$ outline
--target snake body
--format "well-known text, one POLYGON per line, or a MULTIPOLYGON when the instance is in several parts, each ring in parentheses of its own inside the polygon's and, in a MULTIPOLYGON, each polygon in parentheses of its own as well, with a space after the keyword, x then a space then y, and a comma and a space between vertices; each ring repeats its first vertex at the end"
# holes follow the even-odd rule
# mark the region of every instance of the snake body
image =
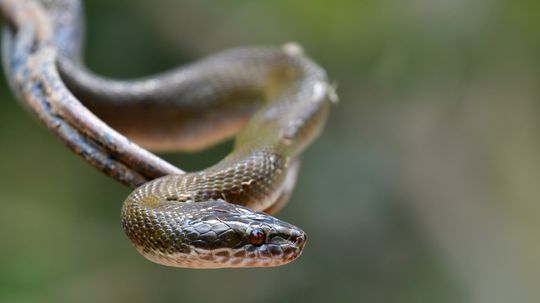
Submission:
MULTIPOLYGON (((270 215, 280 209, 287 200, 295 182, 300 154, 319 134, 326 119, 330 103, 335 96, 324 70, 307 57, 297 45, 289 44, 281 48, 244 48, 229 50, 163 74, 135 80, 113 80, 96 75, 84 68, 80 59, 81 43, 83 38, 81 3, 75 0, 40 0, 30 3, 44 12, 44 17, 50 19, 54 47, 58 53, 57 62, 61 76, 68 88, 105 122, 126 134, 137 143, 156 150, 196 150, 227 138, 237 133, 233 150, 223 160, 204 170, 192 173, 167 175, 144 184, 133 191, 122 204, 122 227, 138 251, 149 260, 169 266, 200 268, 275 266, 288 263, 301 255, 307 237, 301 229, 270 215)), ((5 5, 14 1, 0 0, 0 4, 5 5)))

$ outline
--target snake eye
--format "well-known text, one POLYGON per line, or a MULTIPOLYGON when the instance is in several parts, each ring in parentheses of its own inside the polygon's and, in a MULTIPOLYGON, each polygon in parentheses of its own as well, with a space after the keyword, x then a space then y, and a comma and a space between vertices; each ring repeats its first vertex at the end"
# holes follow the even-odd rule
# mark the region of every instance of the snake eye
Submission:
POLYGON ((265 243, 266 237, 265 232, 260 229, 256 229, 252 230, 249 236, 249 243, 255 246, 259 246, 265 243))

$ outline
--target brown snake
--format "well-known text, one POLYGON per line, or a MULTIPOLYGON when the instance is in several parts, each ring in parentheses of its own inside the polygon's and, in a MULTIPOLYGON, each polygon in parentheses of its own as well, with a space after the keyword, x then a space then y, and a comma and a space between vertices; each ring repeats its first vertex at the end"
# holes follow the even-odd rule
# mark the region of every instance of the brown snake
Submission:
POLYGON ((169 266, 201 268, 275 266, 290 262, 299 256, 305 244, 305 233, 297 227, 270 216, 285 204, 294 185, 298 168, 298 156, 322 129, 330 104, 336 97, 323 69, 306 57, 297 45, 289 44, 281 48, 245 48, 229 50, 160 75, 129 81, 108 79, 91 73, 82 66, 80 50, 83 37, 81 4, 75 0, 0 0, 0 7, 8 25, 3 34, 3 57, 6 74, 15 93, 39 118, 74 150, 95 166, 118 180, 136 188, 123 203, 122 224, 127 235, 141 254, 152 261, 169 266), (204 170, 187 174, 153 155, 113 130, 108 125, 125 134, 136 143, 155 150, 197 150, 237 134, 232 152, 218 163, 204 170), (77 100, 83 100, 88 109, 77 100))

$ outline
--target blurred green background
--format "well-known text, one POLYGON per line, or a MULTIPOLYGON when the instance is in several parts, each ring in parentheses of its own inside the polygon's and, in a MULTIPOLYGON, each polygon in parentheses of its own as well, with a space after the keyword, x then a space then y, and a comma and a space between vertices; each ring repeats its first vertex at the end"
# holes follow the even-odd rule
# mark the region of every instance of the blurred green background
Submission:
MULTIPOLYGON (((183 270, 154 265, 137 254, 120 228, 119 210, 129 190, 101 174, 75 156, 28 114, 14 99, 2 78, 0 92, 0 302, 457 302, 540 302, 540 65, 540 1, 475 0, 424 0, 402 1, 372 0, 302 0, 294 1, 203 0, 87 1, 87 63, 95 72, 112 77, 137 77, 161 71, 226 48, 249 45, 277 45, 297 40, 339 85, 340 103, 333 107, 327 127, 319 140, 305 152, 299 182, 290 203, 278 216, 303 228, 310 237, 304 253, 296 262, 280 268, 228 270, 183 270)), ((201 169, 215 162, 228 151, 229 143, 202 153, 165 155, 168 159, 186 170, 201 169)))

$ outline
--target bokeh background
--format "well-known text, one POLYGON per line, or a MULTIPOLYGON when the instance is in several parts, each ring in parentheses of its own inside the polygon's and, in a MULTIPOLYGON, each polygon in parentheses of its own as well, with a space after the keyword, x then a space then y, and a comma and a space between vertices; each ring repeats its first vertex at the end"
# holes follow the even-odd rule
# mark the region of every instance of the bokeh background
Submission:
MULTIPOLYGON (((472 0, 300 0, 296 1, 200 0, 109 1, 93 0, 86 3, 88 31, 86 61, 93 71, 112 77, 137 77, 164 70, 228 47, 251 45, 276 45, 297 40, 338 84, 341 101, 333 107, 327 127, 318 141, 305 154, 299 181, 291 202, 278 216, 305 229, 310 239, 302 257, 288 266, 269 269, 219 270, 181 270, 154 265, 138 255, 121 231, 119 216, 121 203, 130 190, 102 175, 66 149, 16 102, 2 78, 0 84, 0 302, 439 302, 540 302, 540 1, 472 0)), ((199 154, 172 154, 165 157, 186 170, 201 169, 219 160, 230 149, 230 142, 199 154)))

